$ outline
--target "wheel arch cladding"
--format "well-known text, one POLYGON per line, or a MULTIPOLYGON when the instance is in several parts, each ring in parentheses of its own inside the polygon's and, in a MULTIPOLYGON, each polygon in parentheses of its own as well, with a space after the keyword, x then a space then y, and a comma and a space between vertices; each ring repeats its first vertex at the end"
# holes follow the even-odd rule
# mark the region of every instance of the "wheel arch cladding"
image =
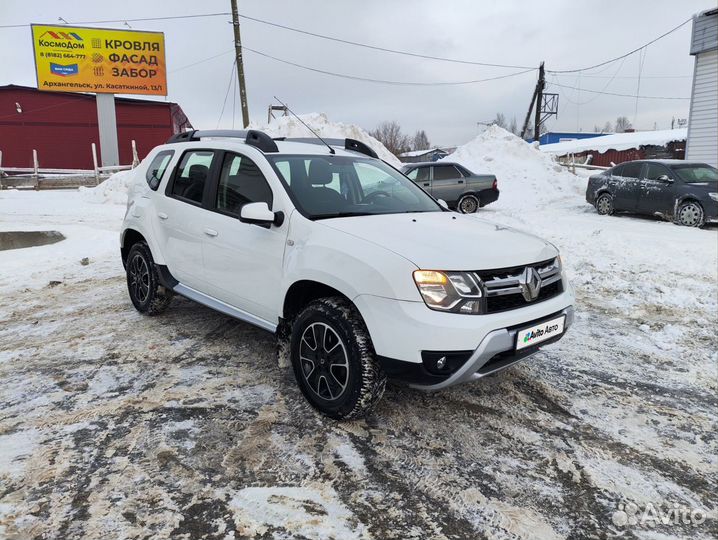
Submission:
POLYGON ((298 313, 309 303, 320 298, 335 297, 341 297, 354 306, 359 311, 348 296, 335 288, 320 282, 304 279, 295 282, 289 287, 285 295, 282 311, 282 315, 285 320, 289 321, 295 318, 298 313))
POLYGON ((126 265, 128 255, 130 250, 133 245, 139 242, 143 242, 147 243, 147 241, 141 233, 134 229, 127 229, 122 233, 121 244, 121 253, 123 265, 126 265))

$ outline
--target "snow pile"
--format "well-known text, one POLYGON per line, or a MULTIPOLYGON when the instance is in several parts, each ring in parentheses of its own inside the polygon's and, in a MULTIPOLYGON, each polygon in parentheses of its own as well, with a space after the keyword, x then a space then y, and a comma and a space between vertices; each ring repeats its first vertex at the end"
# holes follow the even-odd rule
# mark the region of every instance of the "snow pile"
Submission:
POLYGON ((622 133, 571 141, 565 141, 541 146, 540 151, 560 156, 572 153, 581 153, 587 151, 595 151, 599 153, 604 153, 609 150, 621 151, 631 149, 637 149, 641 146, 648 145, 664 146, 670 142, 686 140, 687 136, 687 127, 677 129, 622 133))
POLYGON ((541 153, 534 144, 530 144, 501 127, 492 125, 474 139, 458 148, 454 153, 439 161, 457 162, 477 174, 491 173, 497 177, 500 194, 499 201, 491 207, 530 208, 537 208, 551 203, 557 199, 568 196, 573 197, 580 195, 585 188, 582 181, 554 161, 553 157, 541 153))
POLYGON ((125 170, 113 174, 106 180, 97 186, 92 188, 80 187, 81 196, 84 201, 93 203, 116 204, 127 204, 128 191, 134 180, 134 170, 125 170))
MULTIPOLYGON (((351 138, 362 142, 373 148, 381 159, 396 167, 400 167, 401 163, 382 143, 370 135, 363 129, 353 124, 330 122, 325 113, 311 113, 299 116, 308 126, 322 138, 351 138)), ((303 138, 312 137, 312 133, 298 120, 292 116, 288 116, 275 119, 268 125, 251 124, 248 128, 261 130, 273 137, 303 138)))

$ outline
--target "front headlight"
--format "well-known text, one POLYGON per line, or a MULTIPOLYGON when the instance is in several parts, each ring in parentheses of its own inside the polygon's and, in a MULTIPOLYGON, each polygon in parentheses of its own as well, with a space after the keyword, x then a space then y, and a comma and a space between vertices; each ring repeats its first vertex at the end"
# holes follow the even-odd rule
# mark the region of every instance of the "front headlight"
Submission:
POLYGON ((480 300, 482 293, 478 283, 478 279, 468 272, 452 272, 429 270, 415 270, 413 274, 413 278, 426 305, 431 309, 439 311, 470 314, 480 312, 480 300))
POLYGON ((710 198, 715 201, 718 202, 718 193, 716 192, 712 192, 710 193, 709 194, 710 198))

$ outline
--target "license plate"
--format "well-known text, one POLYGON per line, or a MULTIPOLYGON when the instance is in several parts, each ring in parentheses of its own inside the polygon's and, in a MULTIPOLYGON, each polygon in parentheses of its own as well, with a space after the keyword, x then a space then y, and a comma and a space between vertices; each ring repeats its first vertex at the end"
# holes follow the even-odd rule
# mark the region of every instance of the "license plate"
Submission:
POLYGON ((519 350, 536 345, 547 340, 562 334, 564 330, 565 320, 565 314, 559 317, 528 328, 520 329, 517 333, 517 337, 516 350, 519 350))

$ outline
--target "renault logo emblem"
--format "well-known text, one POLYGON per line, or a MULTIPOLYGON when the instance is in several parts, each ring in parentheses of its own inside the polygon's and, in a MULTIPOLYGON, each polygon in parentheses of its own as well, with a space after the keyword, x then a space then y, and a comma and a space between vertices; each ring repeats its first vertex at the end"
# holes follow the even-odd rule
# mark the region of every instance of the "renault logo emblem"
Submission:
POLYGON ((541 286, 541 279, 535 268, 531 267, 526 267, 518 279, 522 295, 527 302, 531 302, 537 298, 539 294, 541 286))

